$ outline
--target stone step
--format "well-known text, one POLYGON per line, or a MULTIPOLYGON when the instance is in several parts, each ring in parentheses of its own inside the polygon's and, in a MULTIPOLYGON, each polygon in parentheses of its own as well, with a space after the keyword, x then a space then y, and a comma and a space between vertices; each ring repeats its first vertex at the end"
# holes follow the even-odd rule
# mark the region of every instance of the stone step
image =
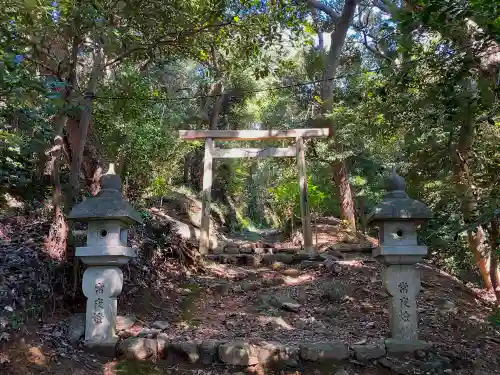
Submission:
MULTIPOLYGON (((166 359, 170 362, 188 362, 192 364, 200 363, 204 365, 209 365, 217 363, 226 365, 243 367, 259 365, 263 366, 280 364, 291 369, 299 367, 300 363, 337 363, 354 360, 364 363, 368 363, 385 357, 387 353, 391 354, 388 340, 378 340, 371 343, 349 345, 342 341, 314 342, 299 342, 288 344, 267 341, 253 342, 238 340, 217 340, 211 339, 203 341, 177 341, 166 334, 160 333, 154 338, 129 337, 118 344, 116 352, 118 357, 134 360, 145 360, 166 359)), ((429 344, 420 341, 417 345, 404 347, 405 352, 425 351, 429 349, 429 344)))
MULTIPOLYGON (((275 254, 282 253, 295 254, 304 252, 304 249, 296 247, 252 247, 248 246, 244 247, 239 247, 235 245, 228 245, 219 253, 235 255, 240 254, 275 254)), ((373 245, 367 243, 363 244, 352 244, 339 243, 333 244, 324 247, 321 252, 329 251, 348 252, 370 252, 374 249, 373 245)))
POLYGON ((301 268, 316 268, 325 267, 328 269, 335 269, 335 266, 350 266, 352 262, 360 261, 363 262, 375 262, 375 259, 370 256, 357 256, 354 254, 349 254, 340 258, 327 252, 325 253, 313 255, 305 252, 300 252, 295 254, 285 253, 280 253, 274 254, 270 253, 260 254, 210 254, 205 257, 207 260, 223 264, 228 264, 238 266, 262 267, 283 268, 288 265, 292 265, 301 268))

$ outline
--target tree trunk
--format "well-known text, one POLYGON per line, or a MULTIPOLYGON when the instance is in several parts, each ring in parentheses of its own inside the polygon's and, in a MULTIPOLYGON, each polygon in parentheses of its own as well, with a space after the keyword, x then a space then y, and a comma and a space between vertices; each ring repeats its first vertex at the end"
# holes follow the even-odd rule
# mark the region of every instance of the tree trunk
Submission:
POLYGON ((333 178, 339 192, 340 216, 341 220, 347 221, 349 228, 356 231, 355 212, 350 184, 348 180, 348 175, 345 161, 339 161, 332 164, 333 178))
POLYGON ((348 29, 352 21, 357 4, 357 0, 345 0, 345 1, 342 13, 336 23, 335 30, 331 35, 330 49, 327 55, 322 87, 321 96, 323 103, 324 113, 330 112, 333 106, 333 95, 334 79, 339 62, 342 49, 344 45, 348 29))
POLYGON ((480 225, 475 228, 475 231, 471 230, 468 231, 468 239, 469 249, 472 253, 474 257, 484 284, 485 288, 490 289, 492 288, 492 283, 490 278, 489 261, 489 257, 485 253, 483 244, 486 238, 483 228, 480 225))
POLYGON ((490 233, 489 231, 490 239, 490 251, 491 249, 490 258, 490 278, 497 302, 497 304, 500 303, 500 278, 499 265, 500 251, 499 247, 500 237, 499 218, 496 217, 491 220, 490 233))
MULTIPOLYGON (((98 136, 90 121, 88 132, 87 140, 84 151, 82 163, 82 168, 88 190, 92 195, 96 195, 100 190, 100 179, 103 173, 103 164, 102 147, 98 136)), ((118 165, 121 169, 123 163, 121 160, 118 165)))
POLYGON ((474 122, 475 110, 473 102, 473 91, 471 82, 466 82, 464 88, 469 92, 468 96, 463 99, 468 102, 464 107, 464 117, 461 122, 459 140, 455 152, 455 166, 454 170, 456 187, 458 195, 461 200, 461 209, 464 219, 465 224, 469 226, 468 230, 468 242, 469 248, 475 258, 484 286, 488 289, 492 287, 489 275, 488 258, 484 253, 483 245, 485 238, 485 234, 483 229, 480 224, 474 225, 477 214, 477 199, 470 171, 470 167, 473 162, 473 146, 475 135, 475 129, 474 122))
POLYGON ((214 130, 218 128, 217 123, 218 125, 218 117, 220 113, 222 106, 224 98, 223 91, 224 91, 224 87, 221 80, 214 85, 213 91, 212 89, 210 95, 214 95, 214 99, 209 125, 209 129, 214 130))
POLYGON ((86 143, 89 126, 92 114, 92 102, 96 88, 98 79, 101 75, 103 70, 102 61, 102 52, 100 49, 95 52, 93 66, 90 79, 88 83, 83 103, 83 107, 78 125, 78 135, 75 140, 75 144, 72 147, 72 155, 70 175, 70 191, 67 197, 68 201, 70 207, 75 203, 79 190, 79 184, 80 170, 82 162, 84 150, 86 143))
POLYGON ((50 257, 58 261, 67 260, 66 247, 67 249, 67 226, 63 209, 63 197, 60 179, 60 166, 63 143, 62 133, 68 119, 67 115, 61 114, 56 118, 56 134, 53 143, 53 147, 50 152, 51 156, 50 166, 51 170, 53 189, 53 196, 52 201, 54 208, 54 217, 48 235, 45 240, 44 247, 50 257))
MULTIPOLYGON (((321 94, 322 102, 322 110, 323 114, 328 114, 332 111, 333 105, 333 96, 334 80, 339 63, 341 52, 345 42, 347 32, 354 16, 357 4, 357 0, 345 0, 343 9, 335 24, 335 30, 330 37, 331 39, 330 48, 326 58, 321 94)), ((341 219, 345 220, 349 223, 349 227, 354 231, 356 230, 355 216, 353 199, 348 176, 348 172, 345 160, 342 160, 332 163, 333 178, 337 186, 340 205, 340 213, 341 219)), ((331 18, 335 11, 322 3, 320 8, 315 1, 309 3, 319 10, 325 11, 328 7, 328 13, 331 18)), ((329 121, 333 136, 335 137, 334 125, 329 121)), ((341 146, 337 144, 333 148, 338 151, 341 146)))
POLYGON ((184 156, 183 169, 183 184, 187 186, 189 186, 190 178, 190 169, 191 151, 184 156))
MULTIPOLYGON (((62 95, 63 105, 60 110, 59 114, 55 119, 55 135, 53 143, 53 147, 50 152, 50 165, 53 189, 53 197, 52 201, 54 208, 54 218, 44 244, 46 251, 54 258, 62 262, 66 262, 72 258, 73 254, 68 254, 68 248, 67 244, 68 238, 68 226, 64 215, 63 202, 63 195, 60 177, 60 170, 61 158, 64 146, 63 133, 68 121, 67 110, 67 106, 71 98, 72 93, 77 86, 77 70, 78 51, 80 43, 80 37, 74 36, 71 51, 71 59, 69 63, 69 70, 66 82, 67 84, 62 95)), ((58 82, 59 78, 53 77, 58 82)))

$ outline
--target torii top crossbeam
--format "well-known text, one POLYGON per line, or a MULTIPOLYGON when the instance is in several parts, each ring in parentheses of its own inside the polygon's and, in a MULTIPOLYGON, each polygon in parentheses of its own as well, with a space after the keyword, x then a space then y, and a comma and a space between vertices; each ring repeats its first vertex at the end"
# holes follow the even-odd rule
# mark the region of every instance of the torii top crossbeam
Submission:
POLYGON ((327 128, 310 128, 308 129, 271 130, 180 130, 179 133, 180 139, 188 141, 191 140, 199 140, 208 138, 222 140, 255 140, 278 139, 295 139, 299 137, 305 138, 328 137, 331 131, 327 128))

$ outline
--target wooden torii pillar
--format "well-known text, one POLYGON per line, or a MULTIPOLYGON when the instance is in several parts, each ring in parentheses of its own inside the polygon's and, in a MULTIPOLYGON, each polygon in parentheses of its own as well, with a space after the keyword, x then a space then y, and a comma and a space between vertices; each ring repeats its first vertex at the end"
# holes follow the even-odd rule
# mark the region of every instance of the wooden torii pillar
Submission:
POLYGON ((179 130, 180 139, 187 141, 205 140, 204 166, 202 200, 202 209, 199 250, 203 254, 207 254, 210 246, 209 236, 210 232, 210 214, 211 194, 213 175, 213 159, 220 158, 276 157, 291 157, 296 156, 299 170, 299 180, 302 226, 304 241, 304 249, 308 252, 313 253, 312 234, 311 222, 309 209, 307 180, 304 145, 304 138, 329 137, 329 128, 312 128, 310 129, 270 130, 179 130), (216 148, 213 143, 213 139, 222 140, 236 140, 240 141, 251 140, 261 140, 296 139, 296 145, 285 148, 236 148, 228 149, 216 148))

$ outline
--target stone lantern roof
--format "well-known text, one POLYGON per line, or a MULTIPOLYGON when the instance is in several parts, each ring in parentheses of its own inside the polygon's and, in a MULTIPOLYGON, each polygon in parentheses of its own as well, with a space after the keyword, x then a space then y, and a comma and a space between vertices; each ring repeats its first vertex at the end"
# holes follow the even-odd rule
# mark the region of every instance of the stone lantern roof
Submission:
POLYGON ((420 221, 432 218, 432 211, 422 202, 410 198, 406 192, 406 183, 404 179, 396 173, 394 166, 393 168, 391 176, 386 183, 386 189, 387 191, 382 202, 377 205, 367 217, 368 222, 393 221, 395 220, 400 221, 420 221))
POLYGON ((131 225, 142 222, 142 218, 139 213, 127 202, 122 197, 120 190, 121 184, 120 177, 114 173, 114 165, 110 164, 108 172, 100 178, 101 189, 99 193, 95 196, 87 199, 74 207, 71 211, 69 217, 70 220, 84 221, 114 219, 119 220, 131 225))

